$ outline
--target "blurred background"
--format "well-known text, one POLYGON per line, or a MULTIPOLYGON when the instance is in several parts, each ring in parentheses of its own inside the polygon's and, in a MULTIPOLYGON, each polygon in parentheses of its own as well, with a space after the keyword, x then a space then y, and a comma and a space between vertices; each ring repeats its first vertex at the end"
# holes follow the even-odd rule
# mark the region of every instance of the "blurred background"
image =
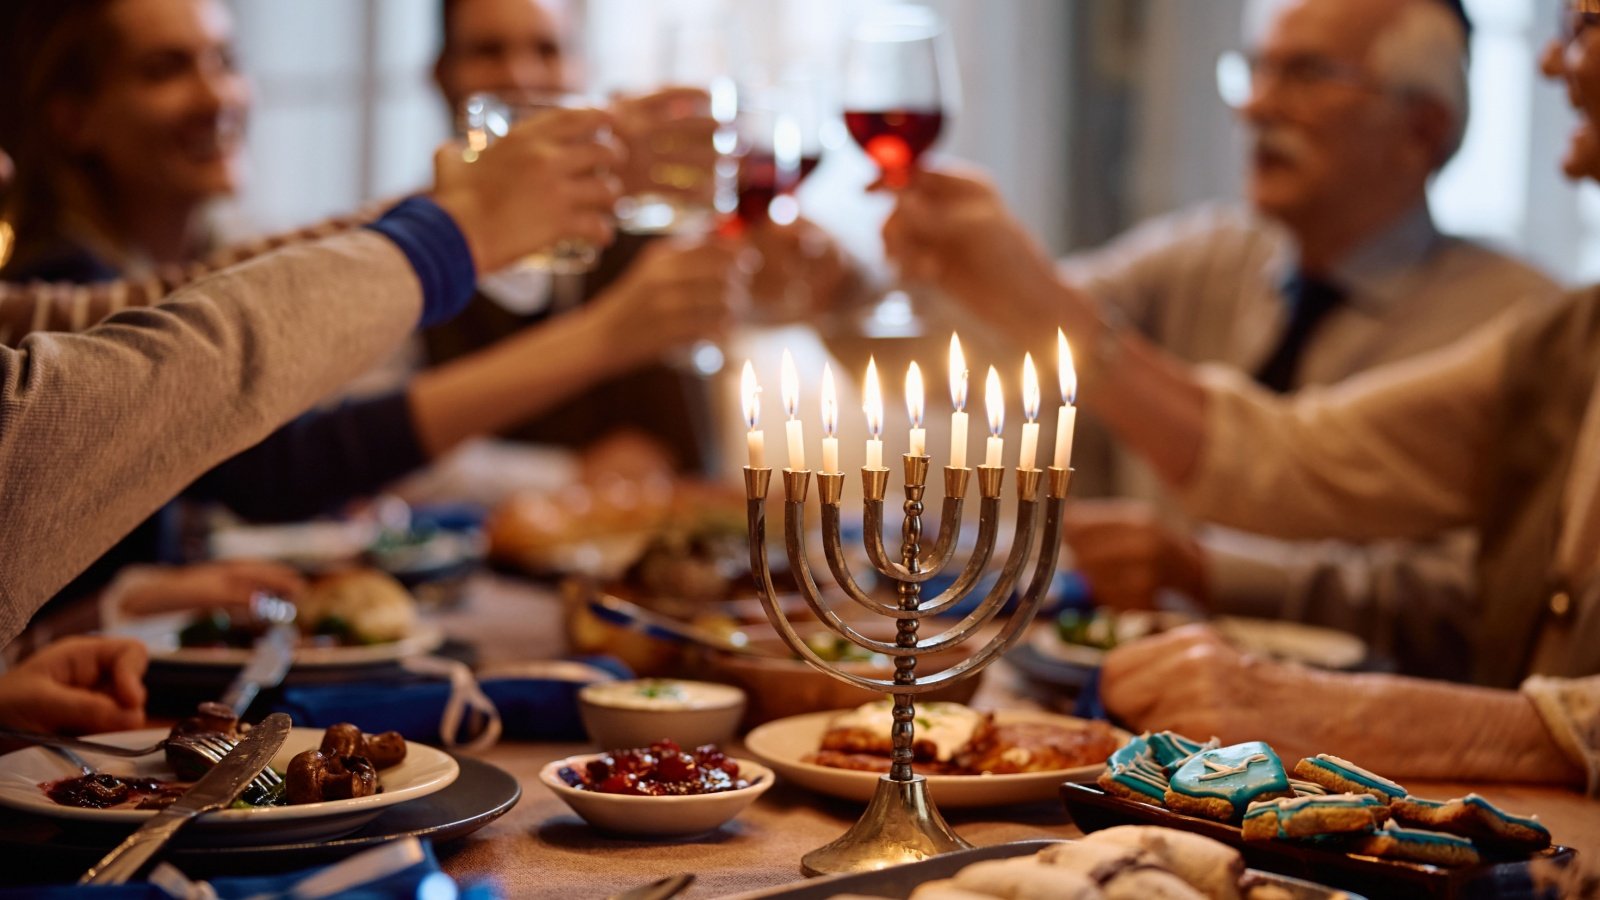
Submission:
MULTIPOLYGON (((935 152, 970 161, 992 172, 1015 210, 1057 252, 1097 243, 1145 217, 1201 201, 1239 196, 1240 133, 1217 93, 1215 71, 1219 53, 1241 47, 1252 3, 1241 0, 1008 0, 930 0, 951 24, 960 65, 962 104, 935 152)), ((431 167, 429 148, 449 133, 449 117, 428 76, 438 44, 438 0, 233 0, 243 67, 256 81, 249 187, 226 217, 242 233, 293 226, 422 184, 431 167)), ((1600 195, 1563 184, 1554 164, 1571 116, 1557 89, 1536 77, 1533 54, 1554 29, 1556 0, 1467 0, 1475 25, 1472 82, 1475 104, 1467 144, 1433 187, 1434 211, 1442 229, 1484 239, 1528 257, 1565 282, 1600 278, 1600 195)), ((568 32, 583 35, 586 88, 598 94, 627 89, 657 77, 664 36, 704 22, 727 23, 742 79, 759 81, 806 76, 823 98, 835 90, 844 38, 855 18, 876 3, 839 0, 565 0, 568 32)), ((803 210, 868 262, 881 252, 876 230, 887 201, 860 192, 876 170, 837 124, 820 167, 799 193, 803 210)))

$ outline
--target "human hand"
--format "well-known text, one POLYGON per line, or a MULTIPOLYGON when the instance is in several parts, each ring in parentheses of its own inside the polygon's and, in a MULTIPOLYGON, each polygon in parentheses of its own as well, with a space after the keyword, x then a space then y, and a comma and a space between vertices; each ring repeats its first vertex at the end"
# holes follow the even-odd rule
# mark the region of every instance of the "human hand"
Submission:
POLYGON ((715 239, 697 243, 662 240, 651 243, 617 282, 589 306, 594 322, 613 356, 631 366, 657 360, 670 351, 700 340, 720 340, 733 324, 736 314, 748 304, 749 260, 737 243, 715 239))
POLYGON ((611 117, 600 109, 549 109, 514 124, 507 135, 475 154, 476 158, 468 163, 460 144, 445 145, 436 155, 433 198, 450 214, 466 238, 479 273, 493 272, 528 254, 567 240, 579 240, 599 246, 609 244, 614 234, 613 209, 621 188, 612 173, 623 165, 624 155, 610 135, 611 117))
POLYGON ((1205 626, 1193 625, 1118 646, 1108 653, 1101 671, 1100 691, 1106 707, 1114 718, 1132 730, 1172 730, 1201 741, 1216 735, 1226 744, 1249 740, 1268 740, 1294 729, 1296 683, 1305 675, 1300 669, 1270 663, 1241 653, 1205 626))
POLYGON ((592 486, 618 482, 634 485, 664 483, 671 485, 674 469, 672 454, 660 441, 637 429, 623 428, 610 433, 586 447, 580 460, 583 482, 592 486))
POLYGON ((95 637, 69 637, 46 646, 13 669, 0 676, 0 722, 11 728, 54 734, 82 734, 133 729, 143 727, 146 692, 142 679, 149 657, 143 644, 132 639, 95 637))
POLYGON ((702 88, 674 87, 635 97, 620 97, 610 106, 615 132, 626 152, 626 162, 619 172, 624 195, 656 194, 670 197, 687 205, 709 207, 714 199, 717 152, 712 139, 719 125, 711 115, 710 95, 702 88))
POLYGON ((1063 518, 1064 541, 1073 551, 1077 568, 1087 582, 1096 604, 1116 609, 1152 609, 1161 589, 1175 589, 1202 603, 1206 601, 1206 576, 1204 552, 1192 536, 1175 531, 1163 523, 1149 503, 1126 500, 1091 500, 1068 503, 1063 518))
POLYGON ((786 225, 764 222, 743 232, 746 244, 759 255, 759 264, 752 277, 750 291, 752 307, 764 320, 781 322, 806 320, 850 304, 865 286, 861 273, 850 258, 824 229, 803 218, 786 225))
POLYGON ((261 560, 236 559, 198 563, 181 566, 141 566, 125 570, 108 589, 105 604, 122 616, 144 616, 176 611, 220 609, 240 613, 248 611, 252 597, 259 593, 269 593, 293 601, 306 589, 305 579, 294 569, 279 563, 261 560))

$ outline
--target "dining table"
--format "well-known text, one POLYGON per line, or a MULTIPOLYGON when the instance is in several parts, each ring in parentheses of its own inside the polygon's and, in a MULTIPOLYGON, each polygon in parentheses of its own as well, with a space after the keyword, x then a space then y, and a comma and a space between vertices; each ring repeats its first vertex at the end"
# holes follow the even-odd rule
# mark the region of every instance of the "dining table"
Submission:
MULTIPOLYGON (((826 797, 781 780, 738 817, 715 832, 682 840, 632 839, 604 834, 592 829, 539 781, 539 771, 549 762, 596 749, 591 744, 505 741, 473 755, 512 774, 524 788, 521 801, 502 817, 473 834, 437 848, 444 870, 464 883, 491 880, 509 897, 603 898, 675 873, 692 873, 696 880, 682 896, 712 898, 771 888, 802 881, 801 856, 843 834, 860 815, 864 804, 826 797)), ((501 575, 484 575, 468 584, 459 607, 434 616, 453 638, 474 644, 483 671, 531 659, 559 657, 566 651, 561 594, 554 586, 501 575)), ((1460 796, 1473 791, 1516 812, 1537 812, 1560 844, 1579 850, 1580 859, 1600 859, 1600 803, 1568 789, 1531 785, 1466 783, 1409 783, 1420 796, 1460 796)), ((1046 799, 1028 805, 943 810, 944 817, 964 839, 977 846, 1042 838, 1070 839, 1082 835, 1059 800, 1046 799)), ((1021 675, 1002 661, 988 670, 971 704, 981 710, 1039 705, 1021 689, 1021 675)), ((736 742, 730 749, 738 757, 744 747, 736 742)))

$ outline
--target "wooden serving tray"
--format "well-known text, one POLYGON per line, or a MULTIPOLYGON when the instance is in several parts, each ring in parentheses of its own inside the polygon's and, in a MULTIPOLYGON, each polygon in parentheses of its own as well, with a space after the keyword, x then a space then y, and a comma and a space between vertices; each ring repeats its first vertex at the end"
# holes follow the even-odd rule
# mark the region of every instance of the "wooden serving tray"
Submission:
POLYGON ((1086 833, 1125 824, 1157 825, 1201 834, 1240 849, 1249 867, 1333 886, 1366 895, 1373 900, 1422 898, 1536 900, 1559 896, 1554 888, 1535 885, 1536 870, 1543 865, 1555 871, 1568 866, 1577 854, 1573 849, 1557 845, 1533 855, 1490 859, 1475 867, 1447 868, 1336 851, 1288 841, 1245 841, 1239 827, 1109 795, 1094 784, 1066 782, 1061 787, 1062 800, 1076 825, 1086 833))

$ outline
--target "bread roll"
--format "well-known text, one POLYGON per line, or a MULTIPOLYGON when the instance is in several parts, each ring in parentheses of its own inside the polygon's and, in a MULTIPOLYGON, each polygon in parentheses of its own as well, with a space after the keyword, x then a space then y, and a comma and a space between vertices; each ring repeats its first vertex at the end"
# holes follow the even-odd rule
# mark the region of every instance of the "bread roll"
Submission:
POLYGON ((1245 868, 1243 859, 1237 851, 1215 840, 1186 832, 1161 827, 1127 825, 1092 833, 1083 840, 1088 843, 1116 845, 1141 848, 1154 854, 1165 867, 1211 900, 1240 900, 1238 884, 1245 868))
POLYGON ((1017 859, 992 860, 975 863, 961 870, 954 879, 957 886, 973 892, 985 892, 1007 900, 1102 900, 1104 894, 1089 877, 1058 866, 1046 865, 1034 856, 1017 859))

